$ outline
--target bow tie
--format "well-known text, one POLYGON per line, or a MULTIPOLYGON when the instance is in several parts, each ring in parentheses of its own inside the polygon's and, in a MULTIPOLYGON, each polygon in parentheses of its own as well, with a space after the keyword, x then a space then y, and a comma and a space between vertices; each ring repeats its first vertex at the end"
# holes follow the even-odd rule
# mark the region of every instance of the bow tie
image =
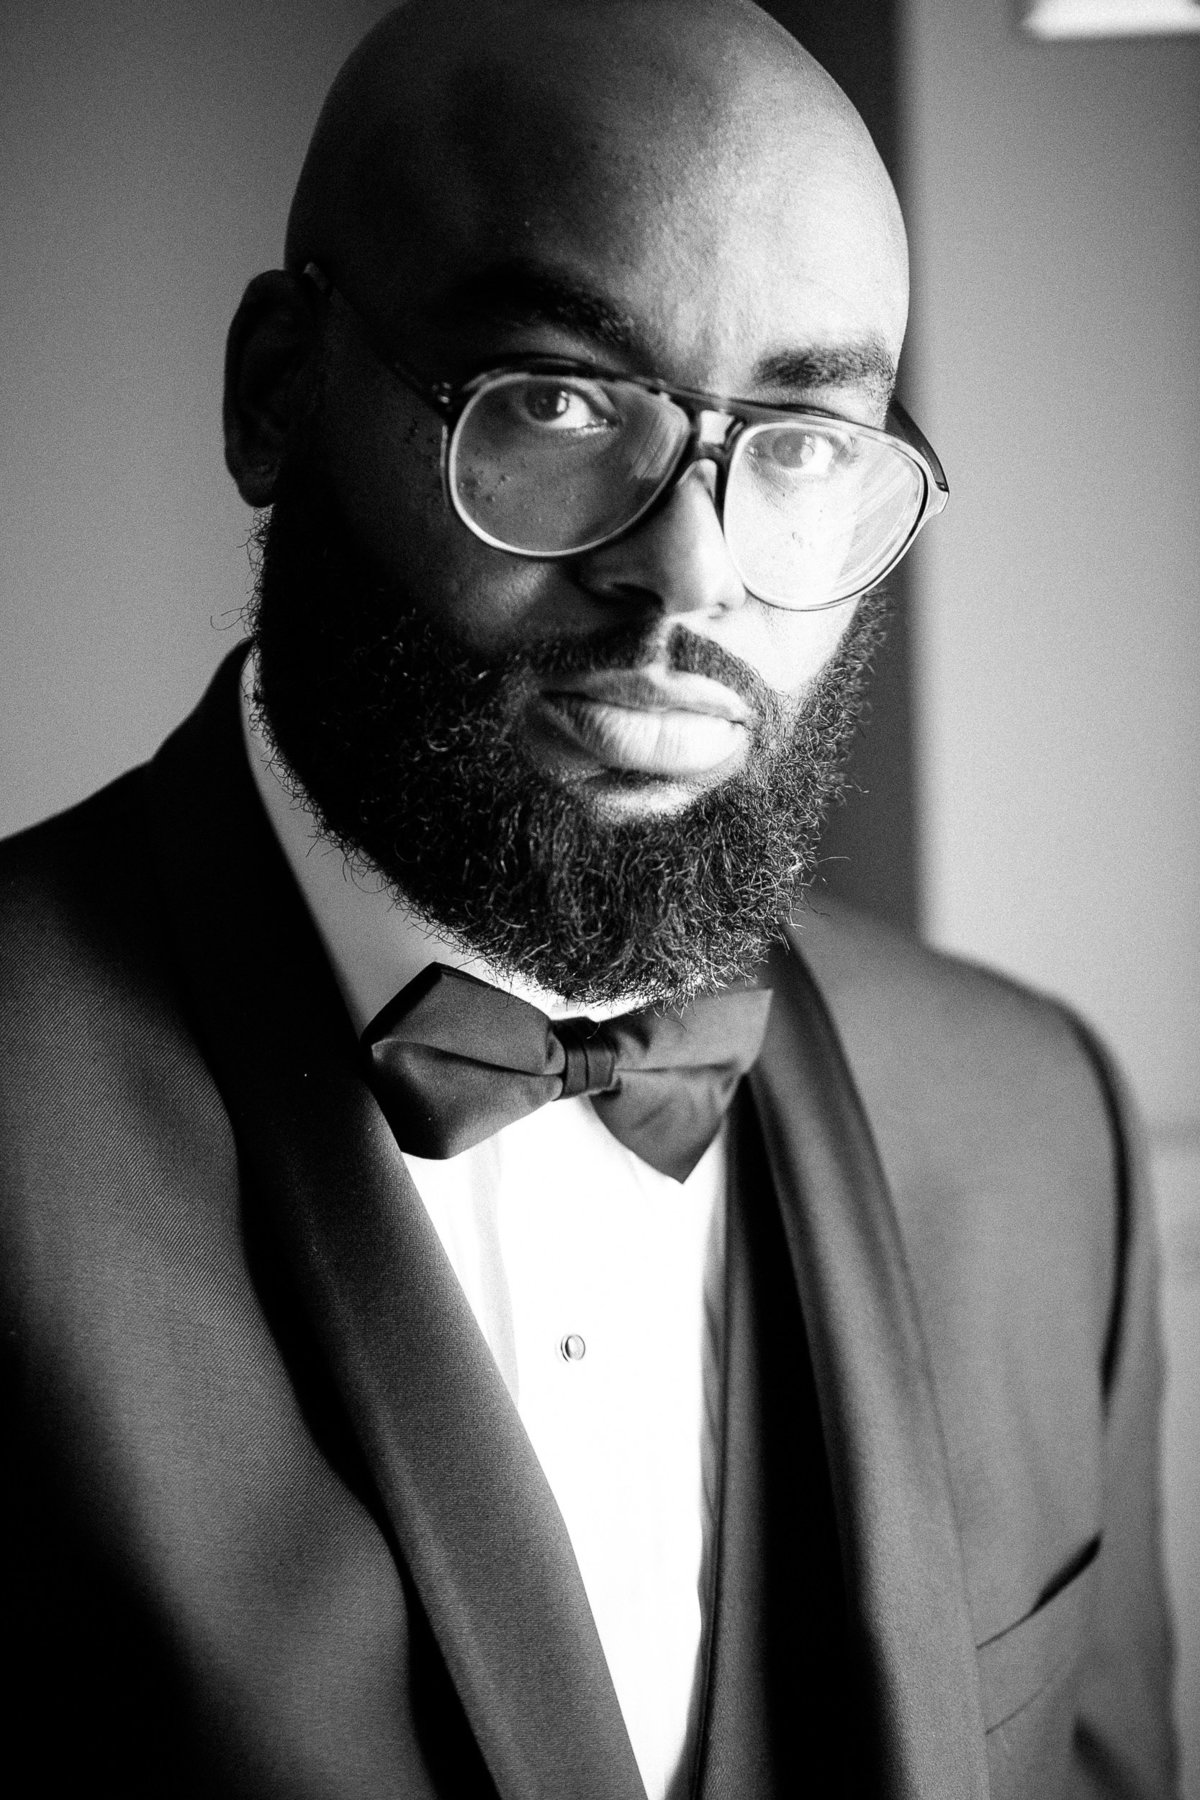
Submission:
POLYGON ((738 1081, 760 1053, 771 996, 768 989, 736 988, 694 1001, 682 1010, 664 1015, 648 1007, 602 1023, 583 1017, 553 1023, 541 1010, 461 971, 434 962, 402 990, 365 1029, 362 1041, 371 1061, 371 1083, 401 1150, 437 1160, 455 1156, 552 1100, 587 1094, 606 1127, 640 1158, 682 1182, 715 1136, 738 1081))

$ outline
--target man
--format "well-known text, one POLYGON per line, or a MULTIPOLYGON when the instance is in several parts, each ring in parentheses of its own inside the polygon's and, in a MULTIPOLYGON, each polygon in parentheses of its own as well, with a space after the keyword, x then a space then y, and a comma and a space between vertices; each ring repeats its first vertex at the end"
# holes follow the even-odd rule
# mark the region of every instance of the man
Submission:
POLYGON ((1169 1654, 1157 1545, 1154 1258, 1114 1079, 1086 1032, 1054 1006, 862 924, 795 908, 879 625, 878 583, 945 494, 935 456, 889 399, 907 311, 904 236, 893 192, 853 109, 805 54, 745 0, 413 2, 373 31, 335 83, 289 219, 285 270, 253 281, 231 332, 225 416, 230 470, 266 522, 251 639, 151 765, 5 849, 4 1173, 12 1643, 20 1649, 9 1728, 34 1792, 286 1796, 921 1796, 1170 1794, 1169 1654))

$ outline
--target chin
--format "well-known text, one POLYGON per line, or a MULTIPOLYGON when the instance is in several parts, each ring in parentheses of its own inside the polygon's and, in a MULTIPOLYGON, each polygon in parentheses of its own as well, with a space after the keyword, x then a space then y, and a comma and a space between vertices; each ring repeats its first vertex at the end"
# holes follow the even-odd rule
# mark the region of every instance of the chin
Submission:
POLYGON ((637 771, 602 771, 578 778, 569 784, 578 796, 585 797, 599 818, 615 821, 628 821, 643 817, 667 817, 685 812, 689 807, 736 772, 736 767, 728 767, 703 779, 666 776, 637 771))

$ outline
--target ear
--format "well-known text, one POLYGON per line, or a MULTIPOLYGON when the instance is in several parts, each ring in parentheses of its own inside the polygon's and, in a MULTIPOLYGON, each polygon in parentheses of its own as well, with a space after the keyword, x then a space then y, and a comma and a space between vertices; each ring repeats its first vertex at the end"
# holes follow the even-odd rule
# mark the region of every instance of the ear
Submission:
POLYGON ((223 413, 226 463, 244 500, 253 507, 270 505, 283 456, 307 395, 317 341, 319 296, 300 278, 283 270, 259 274, 249 285, 231 325, 227 341, 223 413))

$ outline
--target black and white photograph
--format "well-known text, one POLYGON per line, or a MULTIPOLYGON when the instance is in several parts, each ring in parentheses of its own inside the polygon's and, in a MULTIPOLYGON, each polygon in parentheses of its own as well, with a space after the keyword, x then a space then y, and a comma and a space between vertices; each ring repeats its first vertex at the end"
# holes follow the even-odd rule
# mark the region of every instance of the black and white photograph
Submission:
POLYGON ((25 1800, 1200 1800, 1200 0, 0 0, 0 1241, 5 1793, 25 1800))

